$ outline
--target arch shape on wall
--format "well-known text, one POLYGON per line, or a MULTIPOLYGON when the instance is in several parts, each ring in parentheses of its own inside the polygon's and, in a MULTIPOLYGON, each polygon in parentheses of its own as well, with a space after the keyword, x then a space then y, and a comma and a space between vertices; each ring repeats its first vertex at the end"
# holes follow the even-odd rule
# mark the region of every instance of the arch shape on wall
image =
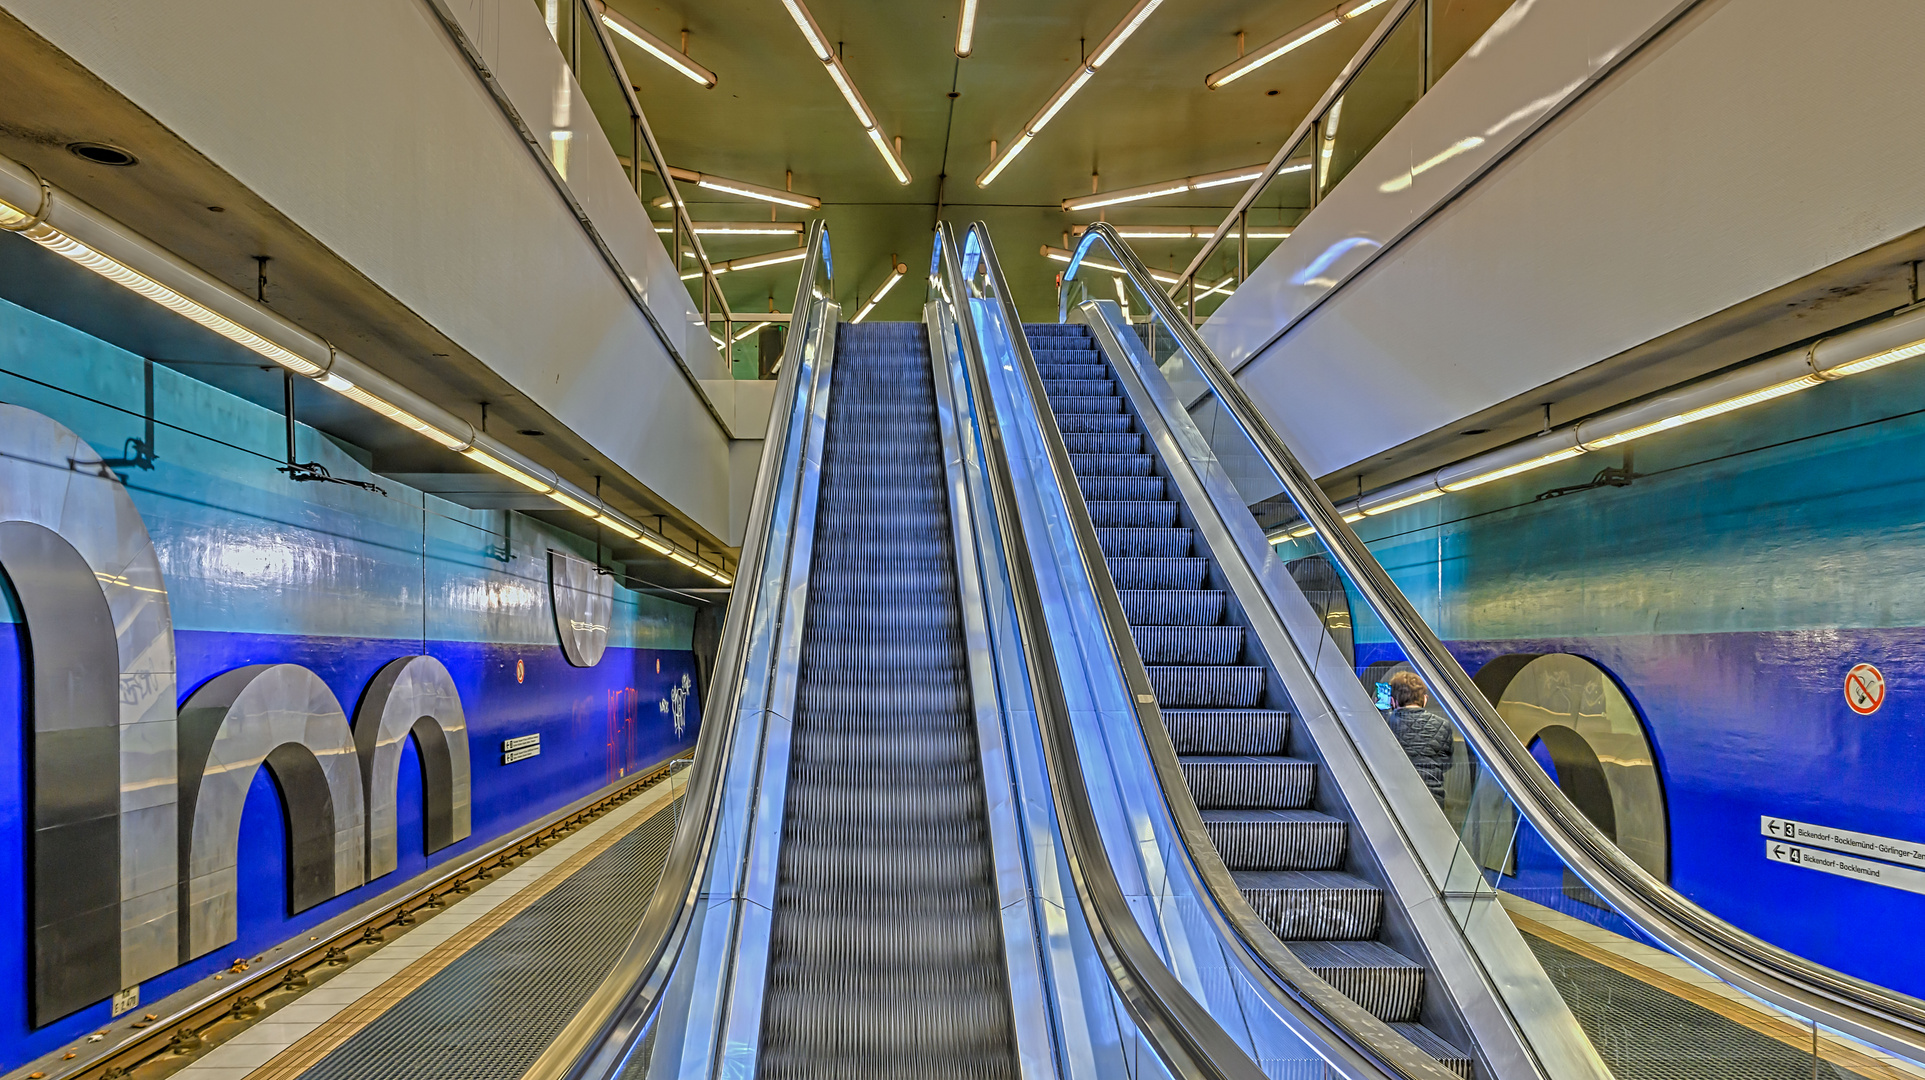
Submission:
POLYGON ((337 698, 315 673, 297 664, 275 664, 240 667, 209 680, 188 699, 180 713, 181 821, 178 840, 181 898, 179 963, 187 961, 237 939, 237 859, 242 810, 257 770, 265 764, 278 784, 285 802, 289 849, 288 892, 291 910, 302 911, 364 883, 366 840, 363 785, 354 738, 337 698))
POLYGON ((29 858, 34 1024, 45 1024, 175 966, 177 933, 175 648, 165 586, 152 540, 124 487, 87 443, 63 425, 33 410, 0 403, 0 562, 21 608, 31 672, 29 858))
POLYGON ((551 600, 561 648, 568 662, 575 667, 592 667, 598 664, 606 649, 613 604, 613 577, 594 564, 561 551, 550 549, 548 554, 551 600))
POLYGON ((373 879, 394 871, 398 862, 398 778, 406 738, 414 737, 423 777, 424 848, 431 853, 471 835, 471 769, 465 718, 458 690, 445 666, 431 656, 413 655, 390 661, 371 681, 356 712, 353 731, 362 780, 367 800, 367 878, 373 879))
MULTIPOLYGON (((1606 670, 1589 659, 1564 652, 1500 655, 1480 668, 1473 678, 1525 746, 1541 738, 1556 767, 1558 787, 1635 862, 1662 881, 1669 878, 1668 816, 1662 781, 1644 722, 1630 697, 1606 670)), ((1480 808, 1491 814, 1511 813, 1507 799, 1501 808, 1480 808)))

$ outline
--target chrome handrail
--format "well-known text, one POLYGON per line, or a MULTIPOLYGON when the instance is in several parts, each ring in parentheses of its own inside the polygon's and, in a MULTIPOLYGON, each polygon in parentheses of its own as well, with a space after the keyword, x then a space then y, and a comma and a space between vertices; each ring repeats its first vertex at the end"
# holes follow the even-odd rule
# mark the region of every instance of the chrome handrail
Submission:
MULTIPOLYGON (((963 355, 999 531, 1010 576, 1023 652, 1048 767, 1050 789, 1078 902, 1112 985, 1133 1020, 1174 1076, 1202 1080, 1261 1080, 1261 1069, 1169 970, 1144 933, 1112 869, 1090 801, 1042 601, 1021 519, 1000 417, 993 405, 983 353, 968 302, 972 294, 946 223, 936 230, 942 281, 964 335, 963 355)), ((982 222, 964 234, 976 238, 991 290, 1008 320, 1018 319, 982 222)), ((1365 1073, 1372 1080, 1384 1080, 1381 1074, 1365 1073)), ((1020 339, 1020 320, 1012 322, 1020 339)))
POLYGON ((1283 441, 1234 377, 1223 366, 1111 225, 1096 222, 1088 227, 1062 283, 1067 290, 1089 245, 1101 238, 1247 440, 1252 444, 1325 545, 1331 557, 1382 620, 1443 709, 1510 799, 1571 869, 1617 911, 1668 948, 1725 981, 1788 1010, 1914 1061, 1925 1061, 1925 1001, 1808 961, 1738 928, 1682 896, 1626 856, 1556 787, 1283 441))
MULTIPOLYGON (((657 1009, 696 910, 722 810, 721 778, 731 753, 748 658, 747 641, 754 613, 763 601, 764 562, 773 554, 767 550, 780 481, 777 473, 790 454, 798 396, 808 389, 798 381, 810 322, 793 325, 784 352, 774 401, 792 406, 771 410, 742 550, 711 682, 719 693, 706 705, 691 772, 683 796, 688 812, 681 814, 654 894, 624 953, 567 1025, 525 1075, 523 1080, 600 1080, 618 1075, 657 1009)), ((829 237, 823 221, 811 222, 805 259, 792 312, 814 315, 834 302, 828 288, 818 288, 818 278, 828 281, 829 237)))

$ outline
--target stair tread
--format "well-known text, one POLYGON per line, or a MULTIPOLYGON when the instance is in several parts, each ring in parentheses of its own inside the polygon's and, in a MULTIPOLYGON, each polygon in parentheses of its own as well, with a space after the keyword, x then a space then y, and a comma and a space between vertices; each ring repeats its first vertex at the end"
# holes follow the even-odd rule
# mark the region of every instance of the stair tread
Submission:
POLYGON ((1391 1027, 1408 1039, 1421 1050, 1462 1076, 1470 1076, 1471 1060, 1469 1056, 1423 1025, 1414 1023, 1392 1023, 1391 1027))
POLYGON ((1188 764, 1229 765, 1291 765, 1314 766, 1316 761, 1284 755, 1226 754, 1178 754, 1179 763, 1188 764))
POLYGON ((1381 887, 1363 878, 1338 870, 1263 870, 1232 870, 1232 877, 1242 891, 1259 890, 1341 890, 1382 893, 1381 887))
POLYGON ((1294 941, 1284 943, 1299 959, 1312 968, 1422 968, 1423 965, 1375 939, 1351 941, 1294 941))
POLYGON ((1296 809, 1215 809, 1199 811, 1205 823, 1326 823, 1339 825, 1344 824, 1343 820, 1316 811, 1296 809))

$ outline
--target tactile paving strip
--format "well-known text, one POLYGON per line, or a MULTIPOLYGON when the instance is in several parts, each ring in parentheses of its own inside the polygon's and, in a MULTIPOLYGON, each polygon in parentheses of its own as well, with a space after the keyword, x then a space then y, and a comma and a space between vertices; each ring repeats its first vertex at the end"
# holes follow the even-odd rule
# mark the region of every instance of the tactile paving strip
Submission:
POLYGON ((1827 1061, 1814 1062, 1812 1054, 1743 1026, 1698 1005, 1531 934, 1525 938, 1616 1080, 1863 1080, 1860 1074, 1827 1061))
POLYGON ((649 903, 672 837, 678 801, 662 808, 568 879, 423 984, 302 1074, 305 1080, 519 1080, 611 968, 649 903))

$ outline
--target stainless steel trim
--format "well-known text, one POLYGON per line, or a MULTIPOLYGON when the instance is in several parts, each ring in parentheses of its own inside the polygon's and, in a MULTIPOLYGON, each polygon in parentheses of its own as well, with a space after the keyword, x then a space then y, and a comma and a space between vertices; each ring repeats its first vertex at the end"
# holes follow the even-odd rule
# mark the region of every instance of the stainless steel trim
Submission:
POLYGON ((1391 631, 1443 709, 1504 790, 1567 865, 1622 914, 1673 951, 1725 981, 1781 1007, 1912 1060, 1925 1061, 1925 1002, 1812 963, 1747 933, 1676 893, 1623 854, 1558 790, 1310 476, 1243 389, 1215 357, 1111 226, 1096 222, 1086 232, 1082 247, 1103 238, 1238 427, 1254 446, 1324 542, 1333 559, 1391 631))
MULTIPOLYGON (((722 770, 731 757, 754 636, 766 637, 778 596, 764 595, 772 574, 783 572, 767 565, 778 497, 793 481, 780 475, 785 463, 792 468, 800 448, 798 391, 808 390, 799 373, 812 366, 803 354, 813 335, 795 332, 786 345, 775 397, 790 406, 772 410, 764 439, 764 452, 752 499, 746 537, 715 667, 716 699, 704 710, 709 719, 700 732, 682 814, 656 892, 625 952, 568 1025, 531 1068, 523 1080, 583 1080, 618 1075, 653 1018, 697 911, 722 807, 722 770)), ((820 220, 812 222, 793 311, 818 319, 833 315, 827 231, 820 220)))

